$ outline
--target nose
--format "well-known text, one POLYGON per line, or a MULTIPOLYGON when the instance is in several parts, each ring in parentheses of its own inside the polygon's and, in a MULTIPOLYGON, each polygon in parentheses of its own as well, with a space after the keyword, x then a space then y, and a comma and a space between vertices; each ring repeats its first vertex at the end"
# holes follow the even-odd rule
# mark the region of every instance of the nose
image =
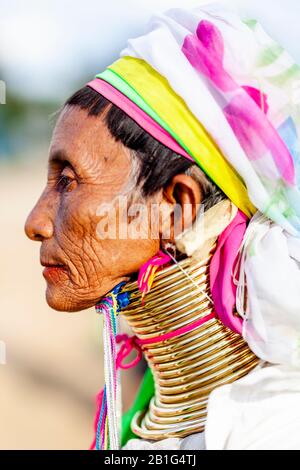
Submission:
POLYGON ((26 221, 25 226, 25 232, 28 238, 34 241, 42 241, 51 238, 53 235, 53 223, 50 217, 49 211, 47 211, 47 207, 40 200, 33 209, 29 215, 26 221))

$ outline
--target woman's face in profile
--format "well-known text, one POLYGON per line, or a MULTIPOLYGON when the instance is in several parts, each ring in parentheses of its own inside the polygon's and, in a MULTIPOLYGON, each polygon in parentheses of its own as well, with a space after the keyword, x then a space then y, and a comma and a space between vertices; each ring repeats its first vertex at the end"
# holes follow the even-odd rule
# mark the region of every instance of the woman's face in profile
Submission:
MULTIPOLYGON (((120 143, 115 141, 101 118, 92 116, 88 116, 87 112, 76 107, 66 107, 61 114, 53 134, 49 152, 48 182, 40 198, 27 219, 25 227, 26 233, 30 239, 41 242, 40 261, 45 268, 43 273, 47 283, 47 302, 54 309, 64 311, 78 311, 95 305, 98 300, 118 283, 125 280, 159 250, 159 240, 148 237, 139 240, 120 237, 117 232, 114 237, 102 238, 97 229, 103 216, 101 209, 103 204, 113 203, 116 197, 124 191, 131 175, 132 168, 130 151, 120 143)), ((116 209, 116 217, 121 227, 123 215, 116 209)))

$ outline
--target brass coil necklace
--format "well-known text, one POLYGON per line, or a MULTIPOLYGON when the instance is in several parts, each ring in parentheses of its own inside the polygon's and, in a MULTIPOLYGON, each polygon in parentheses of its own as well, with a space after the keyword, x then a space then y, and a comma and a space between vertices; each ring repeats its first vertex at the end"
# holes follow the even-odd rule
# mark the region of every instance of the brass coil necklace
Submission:
MULTIPOLYGON (((208 397, 212 390, 221 385, 235 381, 248 373, 257 365, 259 360, 249 348, 243 338, 223 325, 217 318, 213 317, 204 323, 181 335, 142 346, 143 352, 154 377, 155 385, 155 394, 150 403, 148 409, 135 415, 131 425, 133 432, 141 438, 149 440, 159 440, 171 437, 184 437, 194 433, 203 431, 206 420, 208 397)), ((149 342, 157 337, 199 322, 203 318, 213 313, 213 305, 210 299, 209 274, 210 255, 206 260, 198 261, 188 258, 158 272, 151 290, 146 296, 145 305, 141 301, 141 294, 135 281, 127 284, 124 290, 130 292, 131 304, 122 313, 138 339, 149 342)))

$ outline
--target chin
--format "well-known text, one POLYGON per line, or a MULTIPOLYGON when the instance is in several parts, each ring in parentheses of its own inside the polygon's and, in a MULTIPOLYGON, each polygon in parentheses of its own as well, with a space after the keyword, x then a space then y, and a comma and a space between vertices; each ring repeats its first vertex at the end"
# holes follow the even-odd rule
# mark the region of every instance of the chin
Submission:
POLYGON ((129 281, 129 277, 120 277, 119 279, 111 280, 100 285, 96 289, 92 290, 88 288, 84 291, 82 289, 82 297, 80 298, 78 294, 78 290, 75 286, 73 289, 69 283, 57 283, 47 282, 46 296, 46 300, 48 304, 52 309, 63 312, 78 312, 95 306, 100 299, 116 285, 120 282, 129 281))
POLYGON ((93 301, 86 303, 62 289, 56 286, 47 286, 46 293, 46 300, 48 305, 53 309, 57 311, 64 312, 78 312, 86 309, 95 305, 93 301))

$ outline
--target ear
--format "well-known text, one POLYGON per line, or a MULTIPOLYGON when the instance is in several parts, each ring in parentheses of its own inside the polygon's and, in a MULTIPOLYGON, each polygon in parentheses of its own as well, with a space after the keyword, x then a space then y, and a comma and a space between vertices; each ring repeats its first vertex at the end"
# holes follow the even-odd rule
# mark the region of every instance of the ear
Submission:
POLYGON ((160 213, 160 237, 166 241, 174 241, 179 234, 191 226, 196 217, 200 205, 202 200, 202 194, 200 184, 195 179, 188 175, 184 174, 179 174, 174 176, 170 183, 164 188, 160 213))

